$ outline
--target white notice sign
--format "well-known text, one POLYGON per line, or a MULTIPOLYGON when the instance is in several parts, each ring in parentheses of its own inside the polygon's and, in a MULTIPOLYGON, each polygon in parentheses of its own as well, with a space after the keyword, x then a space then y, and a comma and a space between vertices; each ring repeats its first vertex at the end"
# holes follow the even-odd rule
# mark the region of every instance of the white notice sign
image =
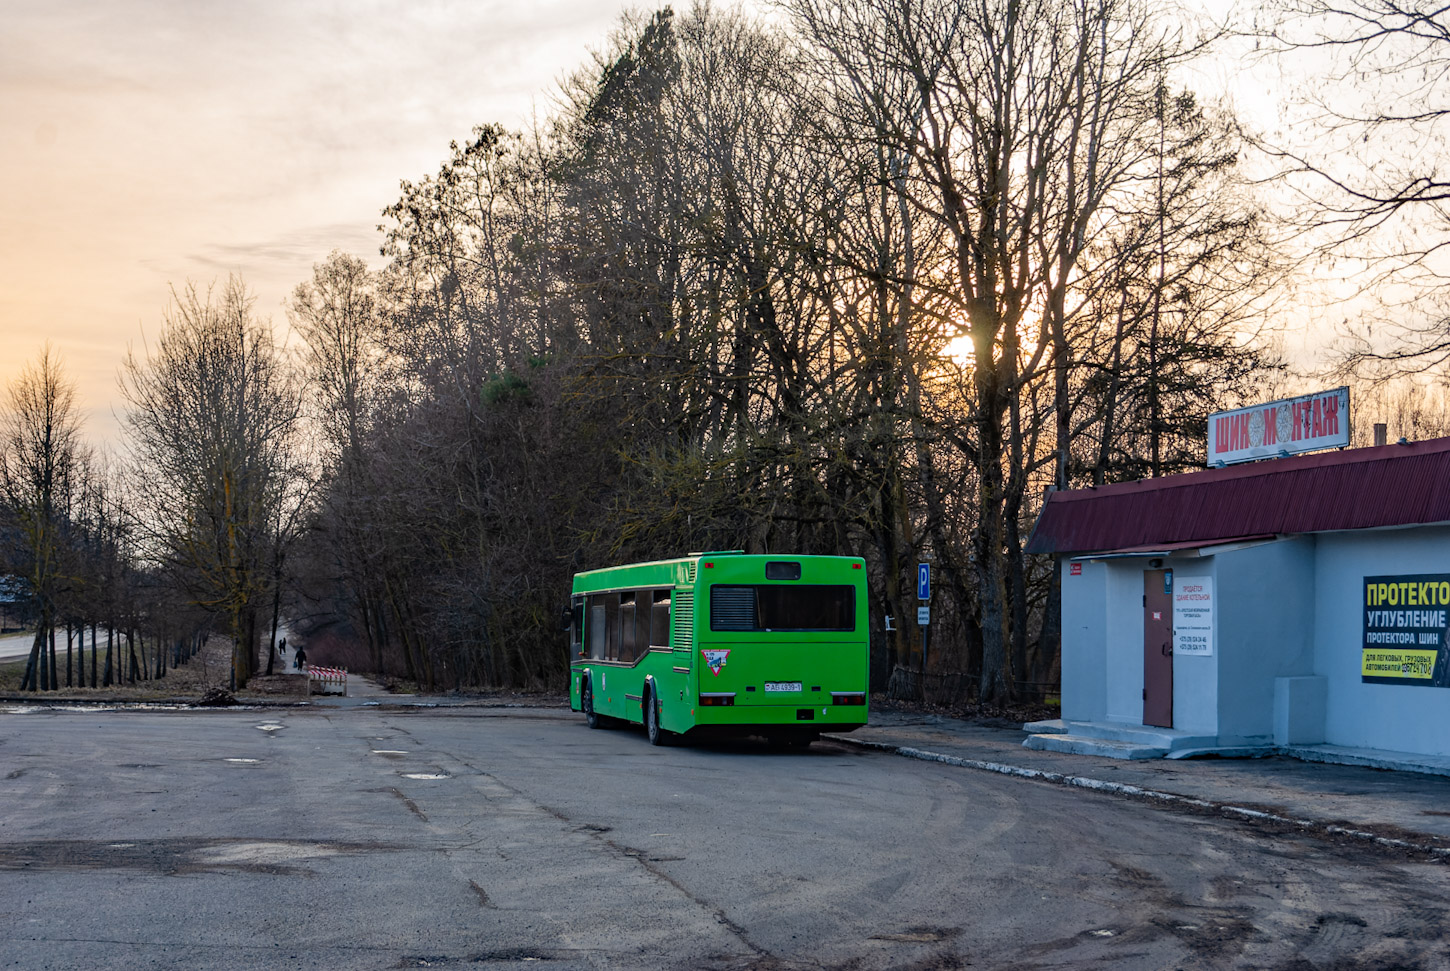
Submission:
POLYGON ((1175 573, 1173 583, 1173 649, 1176 654, 1196 656, 1209 656, 1213 655, 1215 617, 1212 578, 1180 576, 1175 573))

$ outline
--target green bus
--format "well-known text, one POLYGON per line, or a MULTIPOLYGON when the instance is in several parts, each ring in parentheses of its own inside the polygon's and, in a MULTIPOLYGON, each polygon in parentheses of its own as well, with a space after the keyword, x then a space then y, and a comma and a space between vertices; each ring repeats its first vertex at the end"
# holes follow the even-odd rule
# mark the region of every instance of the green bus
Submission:
POLYGON ((867 723, 869 650, 865 561, 855 557, 752 555, 730 550, 584 572, 574 576, 569 620, 572 666, 570 682, 571 710, 582 711, 591 729, 615 723, 643 724, 650 744, 660 745, 671 736, 700 738, 758 735, 777 745, 807 746, 824 732, 847 732, 867 723))

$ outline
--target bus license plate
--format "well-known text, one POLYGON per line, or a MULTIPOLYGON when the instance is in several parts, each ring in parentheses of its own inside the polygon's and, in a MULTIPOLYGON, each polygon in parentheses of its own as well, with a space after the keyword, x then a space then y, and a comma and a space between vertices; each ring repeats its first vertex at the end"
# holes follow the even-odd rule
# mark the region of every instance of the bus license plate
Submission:
POLYGON ((803 688, 802 682, 766 682, 763 689, 767 692, 801 692, 803 688))

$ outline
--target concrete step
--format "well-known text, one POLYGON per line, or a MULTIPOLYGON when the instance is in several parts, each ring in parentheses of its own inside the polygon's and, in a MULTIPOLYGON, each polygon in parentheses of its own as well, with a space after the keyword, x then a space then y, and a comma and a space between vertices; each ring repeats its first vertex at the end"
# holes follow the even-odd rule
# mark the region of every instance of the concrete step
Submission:
POLYGON ((1105 740, 1127 742, 1142 746, 1161 748, 1169 750, 1212 748, 1219 742, 1216 736, 1191 733, 1174 729, 1109 722, 1087 722, 1067 721, 1066 734, 1105 740))
POLYGON ((1024 723, 1023 730, 1031 734, 1063 734, 1069 731, 1067 724, 1062 718, 1024 723))
POLYGON ((1148 745, 1130 741, 1107 739, 1069 734, 1037 734, 1028 736, 1022 744, 1029 749, 1081 755, 1093 755, 1128 760, 1139 760, 1163 758, 1169 751, 1168 747, 1148 745))

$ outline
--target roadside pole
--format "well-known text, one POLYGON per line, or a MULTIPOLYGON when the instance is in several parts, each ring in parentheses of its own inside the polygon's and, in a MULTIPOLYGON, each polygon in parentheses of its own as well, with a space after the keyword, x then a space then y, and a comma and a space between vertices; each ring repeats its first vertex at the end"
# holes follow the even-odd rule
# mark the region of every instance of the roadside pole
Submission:
POLYGON ((930 608, 929 604, 931 592, 930 563, 918 563, 917 594, 919 602, 917 614, 917 622, 921 632, 921 652, 920 691, 922 699, 925 700, 925 679, 927 671, 930 622, 930 608))

